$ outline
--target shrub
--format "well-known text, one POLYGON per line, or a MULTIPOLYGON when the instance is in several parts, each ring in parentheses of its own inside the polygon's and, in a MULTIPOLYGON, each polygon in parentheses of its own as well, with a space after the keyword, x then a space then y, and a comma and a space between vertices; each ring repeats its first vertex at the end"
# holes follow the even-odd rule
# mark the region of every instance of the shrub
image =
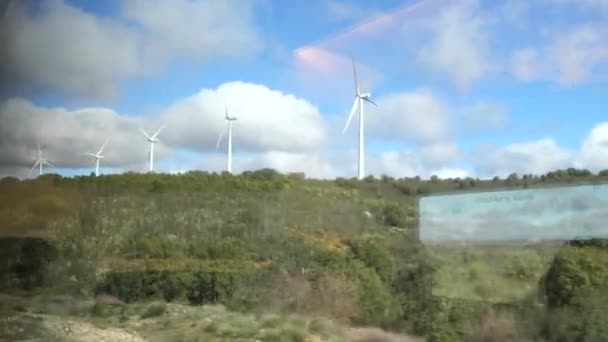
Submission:
POLYGON ((149 305, 141 316, 143 319, 160 316, 166 312, 167 307, 165 303, 163 302, 156 302, 149 305))
POLYGON ((548 305, 552 308, 561 307, 571 304, 574 294, 579 290, 586 288, 596 289, 599 288, 608 288, 608 252, 594 247, 581 247, 565 246, 556 256, 542 280, 542 284, 548 305))
POLYGON ((406 209, 401 205, 392 203, 384 206, 382 210, 382 214, 383 220, 384 225, 389 226, 405 227, 407 224, 407 214, 406 209))
POLYGON ((96 302, 91 308, 90 311, 91 316, 102 317, 105 315, 105 311, 103 305, 99 303, 96 302))
POLYGON ((350 240, 348 243, 355 257, 361 261, 368 267, 374 270, 383 281, 387 284, 391 284, 393 271, 393 262, 391 254, 386 248, 386 243, 381 236, 366 236, 350 240))

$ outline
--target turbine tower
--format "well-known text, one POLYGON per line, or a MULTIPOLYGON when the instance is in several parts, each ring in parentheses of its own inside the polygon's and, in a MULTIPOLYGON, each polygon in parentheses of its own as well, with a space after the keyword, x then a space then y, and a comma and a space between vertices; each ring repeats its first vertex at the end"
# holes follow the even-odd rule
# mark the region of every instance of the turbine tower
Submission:
POLYGON ((38 159, 31 169, 30 171, 30 175, 36 166, 39 166, 39 175, 42 175, 43 173, 43 165, 47 165, 52 167, 55 165, 52 165, 49 161, 42 157, 42 153, 39 144, 38 145, 37 144, 38 148, 39 155, 38 159))
POLYGON ((166 123, 158 129, 152 136, 150 136, 144 131, 145 130, 139 129, 140 131, 146 138, 150 144, 149 157, 149 172, 153 172, 154 160, 154 144, 158 142, 159 141, 157 137, 160 132, 167 125, 166 123))
POLYGON ((375 106, 378 106, 370 99, 371 95, 370 93, 361 93, 359 83, 358 77, 358 73, 355 61, 352 59, 353 66, 354 76, 356 92, 355 96, 355 100, 352 107, 350 114, 347 121, 342 133, 343 134, 345 133, 348 127, 350 122, 354 115, 358 107, 359 109, 359 135, 358 158, 358 178, 359 180, 363 179, 364 175, 364 110, 363 105, 365 100, 375 106))
POLYGON ((108 140, 107 138, 104 143, 98 152, 95 154, 88 152, 86 154, 95 158, 95 176, 99 176, 99 161, 104 158, 102 154, 103 151, 108 140))
MULTIPOLYGON (((225 104, 225 119, 228 125, 228 139, 227 162, 227 171, 232 174, 232 127, 233 121, 235 121, 238 119, 235 117, 230 117, 227 108, 225 104)), ((225 125, 219 137, 216 145, 216 149, 219 149, 219 145, 223 136, 225 129, 225 125)))

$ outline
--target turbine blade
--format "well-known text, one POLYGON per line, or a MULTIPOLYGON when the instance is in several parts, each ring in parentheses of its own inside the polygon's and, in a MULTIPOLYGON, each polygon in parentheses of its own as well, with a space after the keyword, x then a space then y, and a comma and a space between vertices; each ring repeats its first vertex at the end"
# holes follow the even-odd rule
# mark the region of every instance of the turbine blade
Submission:
POLYGON ((225 103, 225 116, 226 120, 229 120, 228 109, 227 110, 227 106, 225 103))
POLYGON ((356 89, 356 93, 358 97, 360 94, 359 82, 358 77, 358 73, 355 61, 354 62, 354 58, 352 58, 353 67, 355 84, 356 89))
POLYGON ((377 104, 375 102, 368 98, 366 98, 362 99, 372 104, 377 107, 377 104))
POLYGON ((357 108, 358 103, 359 99, 360 98, 356 97, 354 102, 349 116, 345 126, 342 133, 343 134, 345 133, 354 115, 357 108))
POLYGON ((97 155, 89 152, 86 152, 85 154, 93 157, 97 157, 97 155))
POLYGON ((223 136, 223 135, 225 131, 225 126, 224 126, 221 132, 217 141, 216 148, 216 150, 219 149, 219 145, 223 136))
POLYGON ((42 160, 38 160, 33 166, 30 171, 30 175, 32 171, 38 166, 41 161, 42 160))
POLYGON ((47 160, 43 160, 42 162, 47 165, 53 167, 55 167, 55 165, 54 165, 48 161, 47 160))
POLYGON ((149 140, 151 140, 151 138, 143 129, 139 129, 140 132, 149 140))
POLYGON ((99 151, 98 151, 97 155, 101 155, 101 154, 103 151, 107 143, 109 138, 106 138, 106 139, 103 144, 99 151))
POLYGON ((165 128, 167 124, 166 122, 165 124, 160 127, 154 134, 152 137, 152 139, 155 139, 157 137, 161 130, 165 128))

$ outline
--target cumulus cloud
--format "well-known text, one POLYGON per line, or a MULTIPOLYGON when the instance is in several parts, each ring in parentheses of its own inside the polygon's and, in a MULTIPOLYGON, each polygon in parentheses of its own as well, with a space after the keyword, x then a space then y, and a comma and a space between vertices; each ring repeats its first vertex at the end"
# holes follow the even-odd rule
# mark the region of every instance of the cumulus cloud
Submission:
MULTIPOLYGON (((73 168, 89 167, 94 164, 90 157, 85 155, 86 152, 97 152, 107 137, 108 141, 101 166, 121 166, 136 170, 143 170, 148 159, 148 145, 144 137, 137 131, 137 127, 146 127, 141 119, 122 115, 106 108, 85 108, 77 110, 70 110, 63 108, 48 108, 37 106, 24 99, 9 99, 0 105, 0 166, 6 168, 30 168, 38 158, 37 144, 41 145, 45 158, 58 167, 73 168)), ((155 149, 155 160, 171 156, 172 151, 164 145, 161 138, 155 149)))
POLYGON ((366 119, 369 124, 369 133, 376 137, 386 139, 399 139, 412 140, 418 142, 433 142, 445 139, 449 133, 449 107, 433 95, 430 91, 424 90, 390 94, 378 99, 378 107, 367 106, 369 114, 366 119))
MULTIPOLYGON (((233 171, 237 173, 264 168, 271 168, 283 173, 298 172, 304 172, 307 177, 318 179, 332 179, 338 177, 356 177, 357 171, 357 160, 356 151, 349 153, 329 154, 322 151, 312 152, 261 151, 249 153, 240 153, 233 161, 233 171)), ((373 175, 378 177, 384 174, 396 177, 411 177, 423 174, 424 170, 417 159, 412 153, 401 151, 388 151, 384 152, 367 152, 365 161, 366 165, 365 175, 373 175)), ((204 153, 199 168, 206 170, 218 172, 225 170, 226 162, 225 154, 204 153)))
POLYGON ((461 160, 462 152, 459 146, 454 141, 444 141, 425 145, 420 148, 418 152, 421 160, 426 167, 440 167, 461 160))
POLYGON ((511 58, 511 68, 514 75, 522 81, 551 80, 567 86, 585 82, 591 79, 595 70, 601 65, 608 63, 608 45, 603 37, 608 33, 603 25, 588 23, 583 23, 565 30, 558 30, 552 34, 549 42, 539 48, 528 47, 519 49, 513 52, 511 58))
POLYGON ((184 147, 199 151, 215 149, 216 142, 221 131, 226 124, 224 119, 225 105, 227 106, 231 116, 236 116, 238 120, 233 125, 233 145, 235 150, 254 151, 269 150, 295 152, 318 150, 324 144, 326 133, 324 123, 317 108, 306 100, 271 89, 265 86, 240 82, 228 82, 215 89, 204 89, 191 97, 178 101, 161 113, 162 120, 169 122, 173 129, 166 134, 166 141, 171 145, 184 147))
POLYGON ((435 175, 439 178, 444 179, 456 178, 460 178, 462 179, 470 176, 470 172, 464 169, 458 168, 441 168, 436 170, 432 170, 432 171, 428 173, 431 175, 435 175))
POLYGON ((491 69, 488 54, 488 37, 485 31, 487 23, 484 16, 480 12, 479 2, 475 0, 467 0, 448 7, 442 10, 437 18, 433 19, 430 24, 433 32, 432 39, 419 51, 418 60, 422 63, 438 71, 448 74, 459 88, 464 89, 470 86, 473 82, 483 79, 491 69))
POLYGON ((214 58, 246 56, 256 52, 260 44, 252 22, 253 2, 225 1, 219 2, 204 0, 146 1, 143 7, 141 1, 127 1, 121 16, 112 19, 96 16, 61 0, 45 0, 34 12, 22 1, 11 1, 6 14, 0 20, 0 42, 4 50, 0 58, 0 90, 11 93, 26 93, 32 90, 57 90, 62 93, 90 98, 105 98, 113 95, 118 82, 143 76, 156 71, 174 58, 183 58, 190 62, 202 63, 214 58))
MULTIPOLYGON (((282 173, 301 172, 305 173, 307 177, 319 179, 334 178, 336 173, 335 166, 327 156, 320 152, 316 153, 289 152, 279 151, 260 151, 256 152, 240 153, 233 155, 233 173, 239 174, 245 171, 257 170, 265 168, 269 168, 274 169, 282 173)), ((199 169, 214 172, 222 172, 226 170, 226 153, 217 153, 205 152, 200 155, 200 162, 192 165, 191 169, 199 169)))
POLYGON ((474 151, 472 163, 476 166, 478 173, 482 176, 492 176, 496 175, 504 177, 514 172, 521 174, 540 174, 562 168, 572 167, 573 163, 573 156, 572 152, 561 148, 552 138, 544 138, 538 140, 520 143, 514 143, 502 147, 490 146, 483 146, 474 151))
POLYGON ((123 14, 126 18, 138 24, 140 29, 145 33, 142 39, 149 55, 169 58, 173 56, 180 57, 197 64, 205 62, 210 58, 238 58, 245 54, 256 52, 260 46, 261 42, 252 25, 253 20, 252 3, 233 0, 219 1, 201 0, 197 1, 173 0, 132 0, 124 3, 123 14))
POLYGON ((581 148, 581 162, 590 169, 596 171, 608 169, 608 150, 608 122, 603 122, 595 126, 586 137, 583 142, 581 148))
POLYGON ((326 156, 321 153, 305 153, 295 152, 273 151, 269 151, 246 157, 241 163, 240 171, 252 170, 264 168, 271 168, 283 173, 298 172, 303 172, 308 177, 319 179, 334 178, 336 173, 335 167, 326 156))
MULTIPOLYGON (((214 155, 208 167, 216 167, 217 171, 223 170, 225 165, 224 151, 225 139, 220 151, 215 151, 217 138, 226 124, 224 117, 224 103, 229 107, 230 115, 238 118, 233 127, 233 148, 245 169, 265 167, 272 167, 288 172, 302 169, 315 176, 329 175, 332 169, 320 153, 326 138, 325 124, 318 110, 308 101, 258 85, 240 82, 230 82, 213 89, 204 89, 191 97, 180 100, 153 116, 145 118, 122 114, 106 108, 84 108, 73 110, 62 108, 48 108, 37 106, 25 99, 10 99, 0 104, 0 167, 30 168, 37 158, 37 143, 44 147, 45 157, 59 167, 70 168, 90 167, 92 162, 85 152, 96 152, 107 137, 109 139, 101 165, 126 170, 145 171, 148 158, 148 144, 138 128, 152 134, 164 123, 168 124, 159 135, 160 142, 155 146, 155 162, 169 158, 185 159, 176 153, 186 150, 214 155)), ((182 168, 172 164, 171 169, 182 168)))
POLYGON ((367 161, 369 171, 365 173, 377 176, 384 174, 399 178, 406 177, 412 177, 421 174, 422 168, 415 156, 412 153, 400 151, 385 151, 387 152, 373 153, 368 156, 367 161))
POLYGON ((507 109, 503 106, 490 103, 481 102, 465 108, 461 110, 462 116, 460 122, 462 126, 460 129, 465 132, 476 133, 491 131, 498 131, 506 128, 509 121, 507 109))

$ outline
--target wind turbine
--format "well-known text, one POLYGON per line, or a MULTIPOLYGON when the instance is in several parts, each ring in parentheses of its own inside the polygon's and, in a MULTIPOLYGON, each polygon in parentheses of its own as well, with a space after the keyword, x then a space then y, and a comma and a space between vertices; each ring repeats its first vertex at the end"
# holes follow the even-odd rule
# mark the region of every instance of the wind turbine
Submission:
MULTIPOLYGON (((232 127, 233 121, 235 121, 238 119, 235 117, 230 117, 228 113, 227 107, 225 104, 225 120, 227 121, 228 125, 228 136, 227 167, 227 171, 232 174, 232 127)), ((219 137, 216 145, 216 149, 219 149, 219 145, 223 136, 225 130, 225 126, 224 126, 219 137)))
POLYGON ((146 138, 150 144, 149 157, 149 172, 153 172, 154 158, 153 160, 154 150, 154 144, 158 142, 159 141, 157 137, 161 130, 166 127, 166 123, 158 129, 152 136, 149 136, 143 129, 139 129, 140 131, 146 138))
POLYGON ((363 179, 364 175, 364 109, 363 102, 366 101, 376 106, 378 105, 370 99, 371 95, 370 93, 361 93, 359 84, 357 68, 354 59, 352 60, 353 66, 354 76, 356 92, 355 96, 355 100, 352 107, 350 114, 347 121, 342 133, 343 134, 345 133, 348 127, 350 122, 354 115, 357 108, 359 108, 359 133, 358 174, 358 178, 359 180, 363 179))
POLYGON ((39 155, 38 159, 31 169, 30 171, 30 175, 36 166, 39 166, 39 175, 42 175, 43 173, 43 165, 47 165, 52 167, 55 165, 53 165, 44 158, 42 157, 42 153, 39 144, 38 145, 37 144, 38 148, 39 155))
POLYGON ((98 152, 95 154, 88 152, 86 154, 95 158, 95 176, 99 176, 99 163, 100 159, 103 159, 103 157, 102 153, 108 140, 107 138, 104 143, 98 152))

